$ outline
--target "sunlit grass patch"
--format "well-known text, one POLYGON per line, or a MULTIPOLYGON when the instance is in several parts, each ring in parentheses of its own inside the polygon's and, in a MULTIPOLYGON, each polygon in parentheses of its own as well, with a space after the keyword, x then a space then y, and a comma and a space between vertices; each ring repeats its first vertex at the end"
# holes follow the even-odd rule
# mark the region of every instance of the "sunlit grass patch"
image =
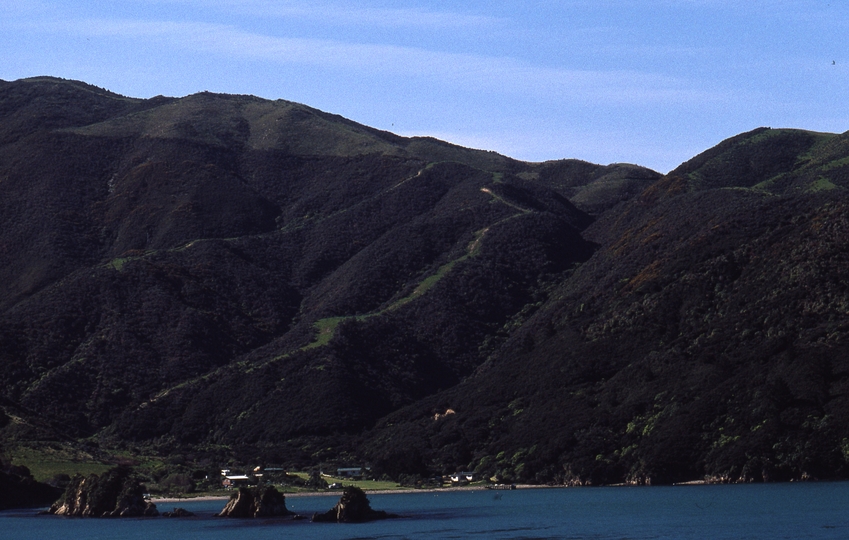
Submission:
POLYGON ((302 350, 307 350, 327 345, 332 338, 339 324, 349 317, 332 317, 317 321, 314 325, 317 331, 317 338, 311 343, 303 347, 302 350))
POLYGON ((98 462, 92 459, 87 459, 83 456, 74 456, 67 452, 59 451, 40 451, 32 448, 20 447, 10 453, 9 457, 14 465, 22 465, 27 467, 37 481, 47 481, 59 474, 67 474, 71 476, 77 474, 86 475, 102 473, 115 466, 98 462))
POLYGON ((815 181, 808 185, 805 191, 810 193, 817 192, 833 190, 839 187, 832 183, 828 178, 820 177, 815 181))

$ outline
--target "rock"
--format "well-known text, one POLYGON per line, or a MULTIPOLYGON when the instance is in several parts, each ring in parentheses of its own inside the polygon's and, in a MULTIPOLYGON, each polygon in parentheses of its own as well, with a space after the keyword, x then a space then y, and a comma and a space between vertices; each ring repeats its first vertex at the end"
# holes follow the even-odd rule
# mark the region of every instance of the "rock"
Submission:
POLYGON ((173 512, 163 512, 162 515, 164 517, 173 517, 177 518, 186 517, 191 517, 195 516, 195 514, 182 508, 174 508, 173 512))
POLYGON ((352 486, 346 487, 340 500, 334 508, 323 514, 316 513, 312 517, 312 522, 324 522, 355 523, 400 517, 394 514, 390 514, 384 511, 376 511, 372 509, 365 493, 362 489, 352 486))
POLYGON ((46 506, 56 500, 62 494, 61 490, 49 485, 35 481, 27 467, 14 465, 0 464, 0 510, 15 508, 46 506))
POLYGON ((233 494, 224 509, 217 515, 223 517, 249 518, 262 517, 277 517, 294 515, 286 507, 284 495, 278 492, 276 488, 270 486, 265 488, 239 488, 237 492, 233 494))
POLYGON ((143 498, 144 487, 138 477, 127 467, 118 467, 105 472, 101 477, 95 474, 85 477, 78 475, 72 478, 62 497, 51 506, 49 513, 57 515, 84 517, 145 517, 158 516, 156 505, 143 498))

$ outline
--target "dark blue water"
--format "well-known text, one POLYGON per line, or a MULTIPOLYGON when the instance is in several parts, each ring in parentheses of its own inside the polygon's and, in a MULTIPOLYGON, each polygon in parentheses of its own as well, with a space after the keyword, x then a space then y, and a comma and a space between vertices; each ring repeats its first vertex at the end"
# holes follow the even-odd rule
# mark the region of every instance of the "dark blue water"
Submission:
MULTIPOLYGON (((401 519, 362 524, 315 524, 308 521, 268 520, 234 520, 211 516, 222 509, 224 502, 184 502, 179 505, 198 514, 196 518, 98 519, 78 519, 36 515, 35 511, 0 511, 0 538, 47 540, 57 538, 118 539, 228 539, 244 537, 254 540, 289 538, 318 539, 421 539, 430 538, 541 539, 849 539, 849 483, 814 483, 759 485, 547 489, 370 495, 372 507, 406 516, 401 519)), ((292 511, 305 515, 330 509, 339 498, 335 496, 288 497, 287 504, 292 511)), ((160 512, 171 510, 175 504, 158 504, 160 512)))

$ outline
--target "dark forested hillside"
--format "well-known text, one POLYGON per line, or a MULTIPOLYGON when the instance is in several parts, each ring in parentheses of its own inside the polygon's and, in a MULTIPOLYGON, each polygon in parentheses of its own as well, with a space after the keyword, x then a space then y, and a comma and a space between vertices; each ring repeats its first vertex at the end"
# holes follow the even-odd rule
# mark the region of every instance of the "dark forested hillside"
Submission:
POLYGON ((572 160, 531 164, 430 139, 397 137, 296 103, 204 93, 182 98, 130 99, 73 81, 44 78, 0 83, 0 420, 0 436, 6 445, 76 444, 89 450, 266 461, 301 466, 324 462, 368 461, 378 473, 426 475, 465 468, 520 481, 581 483, 670 482, 707 476, 732 480, 847 476, 847 308, 846 219, 849 155, 847 136, 763 128, 728 140, 663 176, 632 164, 598 165, 572 160))
POLYGON ((677 169, 629 202, 605 214, 582 234, 600 248, 550 295, 548 301, 475 374, 456 387, 388 417, 363 440, 376 461, 391 462, 402 448, 413 448, 429 467, 461 460, 479 471, 517 480, 593 484, 618 482, 665 483, 705 477, 720 481, 738 481, 846 477, 849 428, 849 344, 847 235, 849 203, 845 170, 826 149, 839 147, 847 137, 817 135, 822 150, 794 161, 787 159, 787 145, 811 153, 812 134, 801 132, 772 133, 760 130, 734 138, 677 169), (747 163, 758 169, 758 182, 742 174, 734 187, 728 163, 747 163), (742 185, 776 185, 775 176, 796 187, 791 195, 742 185), (791 165, 766 174, 774 159, 791 165), (450 409, 456 413, 435 421, 434 412, 450 409), (815 160, 828 163, 819 174, 809 164, 815 160), (767 136, 777 143, 774 147, 759 145, 767 136), (704 183, 722 183, 722 188, 704 188, 704 183))

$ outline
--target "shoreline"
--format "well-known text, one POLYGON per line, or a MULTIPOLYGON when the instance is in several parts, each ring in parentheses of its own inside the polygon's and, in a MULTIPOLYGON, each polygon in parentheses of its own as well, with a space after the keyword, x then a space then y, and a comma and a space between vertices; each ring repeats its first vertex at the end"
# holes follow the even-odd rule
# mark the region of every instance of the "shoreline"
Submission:
MULTIPOLYGON (((476 486, 466 486, 435 488, 362 489, 368 495, 381 495, 427 493, 441 493, 471 491, 492 491, 481 484, 476 486)), ((155 504, 170 504, 182 502, 203 501, 227 501, 235 491, 231 491, 230 494, 175 497, 153 497, 149 500, 155 504)), ((515 484, 516 490, 539 489, 572 489, 584 487, 588 488, 599 487, 615 487, 619 488, 638 487, 656 487, 622 483, 597 486, 545 485, 525 484, 515 484)), ((280 492, 287 498, 311 497, 320 496, 342 496, 343 488, 324 491, 280 492)), ((656 486, 657 487, 685 487, 739 484, 736 482, 727 483, 719 482, 713 482, 701 479, 656 486)), ((822 482, 841 482, 846 480, 827 480, 822 482)), ((776 482, 776 484, 793 483, 793 480, 785 482, 776 482)))
MULTIPOLYGON (((462 487, 428 488, 419 489, 413 488, 407 488, 374 490, 364 489, 363 491, 368 495, 399 494, 432 493, 467 491, 490 491, 486 486, 460 486, 462 487)), ((149 500, 155 504, 169 504, 182 502, 205 501, 226 501, 230 499, 230 494, 206 495, 194 497, 153 497, 149 500)), ((341 496, 343 489, 310 492, 281 493, 287 498, 292 498, 316 496, 341 496)), ((568 486, 545 486, 525 484, 517 484, 516 489, 551 489, 568 486)))

